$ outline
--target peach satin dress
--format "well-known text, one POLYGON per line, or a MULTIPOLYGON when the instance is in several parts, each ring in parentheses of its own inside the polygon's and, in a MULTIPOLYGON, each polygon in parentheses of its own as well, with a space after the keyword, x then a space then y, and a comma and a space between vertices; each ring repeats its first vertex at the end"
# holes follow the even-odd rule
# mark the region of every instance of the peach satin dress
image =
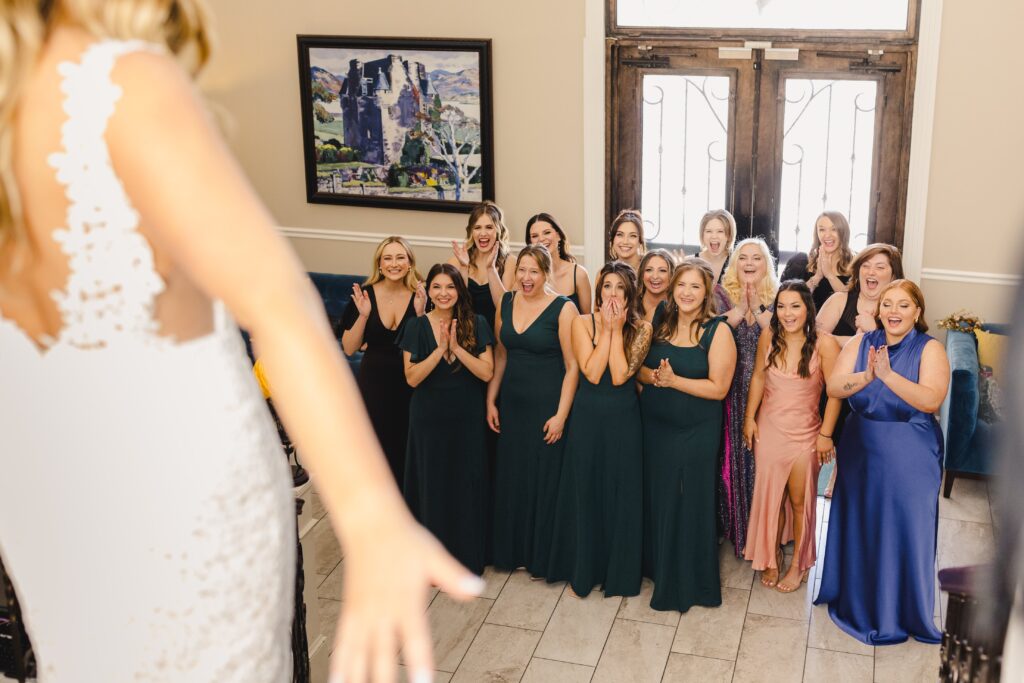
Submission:
MULTIPOLYGON (((770 365, 766 370, 764 393, 757 417, 759 439, 754 445, 756 476, 744 557, 752 561, 754 570, 777 568, 776 543, 779 516, 791 471, 798 458, 806 462, 803 517, 805 531, 799 547, 793 552, 801 571, 814 565, 816 557, 814 533, 815 523, 817 482, 820 469, 815 448, 821 425, 819 402, 824 383, 819 357, 815 350, 810 362, 810 376, 802 379, 797 372, 788 373, 770 365)), ((793 510, 787 497, 785 505, 785 526, 782 543, 793 540, 793 510)))

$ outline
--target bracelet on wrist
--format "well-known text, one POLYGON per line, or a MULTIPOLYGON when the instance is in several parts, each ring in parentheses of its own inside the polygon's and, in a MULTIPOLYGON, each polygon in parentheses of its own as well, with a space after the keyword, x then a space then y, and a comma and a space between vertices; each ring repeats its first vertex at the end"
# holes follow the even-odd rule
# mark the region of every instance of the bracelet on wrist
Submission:
POLYGON ((832 440, 832 436, 830 435, 826 435, 820 432, 819 431, 819 436, 832 440))

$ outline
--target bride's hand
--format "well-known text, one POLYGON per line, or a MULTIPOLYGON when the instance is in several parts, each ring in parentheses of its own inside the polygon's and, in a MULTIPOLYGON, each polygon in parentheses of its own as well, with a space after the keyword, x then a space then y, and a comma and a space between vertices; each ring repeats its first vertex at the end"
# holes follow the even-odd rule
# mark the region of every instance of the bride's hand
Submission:
POLYGON ((382 515, 378 509, 358 530, 355 537, 345 537, 345 569, 342 610, 338 625, 331 668, 331 682, 358 683, 396 680, 396 655, 402 650, 410 680, 431 680, 434 670, 432 645, 426 613, 428 590, 432 584, 458 600, 467 600, 481 594, 485 583, 456 562, 430 534, 403 512, 382 515))

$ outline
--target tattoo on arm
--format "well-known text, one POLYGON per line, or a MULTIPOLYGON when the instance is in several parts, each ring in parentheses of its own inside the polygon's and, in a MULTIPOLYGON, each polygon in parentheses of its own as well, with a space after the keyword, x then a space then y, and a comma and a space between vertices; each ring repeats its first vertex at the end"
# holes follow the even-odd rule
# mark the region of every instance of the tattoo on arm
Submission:
POLYGON ((852 390, 857 385, 853 382, 847 382, 842 388, 846 391, 852 390))

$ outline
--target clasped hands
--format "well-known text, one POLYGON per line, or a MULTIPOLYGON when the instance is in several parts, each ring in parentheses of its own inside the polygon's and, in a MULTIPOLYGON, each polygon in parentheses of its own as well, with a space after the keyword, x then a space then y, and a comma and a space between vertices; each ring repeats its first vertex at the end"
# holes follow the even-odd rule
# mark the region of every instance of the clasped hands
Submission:
POLYGON ((864 371, 865 377, 869 384, 875 377, 884 382, 893 372, 891 366, 887 345, 883 345, 876 348, 873 346, 869 348, 866 366, 864 371))

